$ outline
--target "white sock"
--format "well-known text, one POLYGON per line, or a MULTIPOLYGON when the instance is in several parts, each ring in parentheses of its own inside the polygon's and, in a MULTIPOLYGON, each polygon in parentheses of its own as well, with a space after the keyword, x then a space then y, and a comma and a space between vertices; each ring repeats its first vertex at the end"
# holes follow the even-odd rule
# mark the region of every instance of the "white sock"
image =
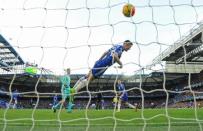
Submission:
POLYGON ((121 103, 118 103, 118 111, 120 111, 121 105, 121 103))
POLYGON ((127 106, 131 108, 135 109, 135 106, 129 103, 126 103, 127 106))
POLYGON ((81 81, 85 79, 85 77, 81 77, 76 83, 73 88, 76 88, 74 87, 78 86, 78 83, 79 85, 81 81))
POLYGON ((82 77, 82 78, 79 79, 74 86, 74 88, 76 92, 76 93, 87 85, 88 81, 87 78, 82 77))

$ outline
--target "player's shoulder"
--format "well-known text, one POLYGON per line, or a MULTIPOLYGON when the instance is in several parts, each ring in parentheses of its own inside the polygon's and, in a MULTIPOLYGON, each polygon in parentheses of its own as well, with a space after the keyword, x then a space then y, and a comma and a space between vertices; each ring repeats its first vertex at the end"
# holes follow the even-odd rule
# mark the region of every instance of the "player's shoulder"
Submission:
POLYGON ((113 51, 114 49, 117 53, 118 52, 122 53, 123 49, 123 45, 121 44, 117 44, 113 46, 113 51))
POLYGON ((112 47, 117 48, 123 48, 123 45, 120 43, 116 44, 112 47))

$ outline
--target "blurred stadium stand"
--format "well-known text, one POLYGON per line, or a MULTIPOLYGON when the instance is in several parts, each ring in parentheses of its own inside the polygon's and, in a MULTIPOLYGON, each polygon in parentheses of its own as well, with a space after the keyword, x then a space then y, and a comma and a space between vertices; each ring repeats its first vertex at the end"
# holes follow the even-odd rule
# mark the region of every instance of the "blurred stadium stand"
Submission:
MULTIPOLYGON (((201 23, 199 26, 192 29, 188 34, 177 41, 153 60, 152 65, 162 62, 166 62, 164 72, 153 72, 149 74, 136 74, 132 76, 118 75, 103 75, 101 78, 94 81, 89 85, 89 89, 91 96, 91 103, 95 103, 96 99, 96 94, 98 89, 101 91, 107 108, 113 108, 112 100, 115 95, 114 86, 116 78, 123 81, 128 91, 130 102, 138 104, 141 109, 143 100, 144 108, 152 108, 152 103, 158 108, 165 107, 166 101, 169 107, 189 107, 194 106, 194 101, 202 106, 203 96, 203 48, 202 44, 203 38, 202 34, 203 30, 203 26, 201 23)), ((10 97, 10 92, 16 89, 20 92, 19 102, 21 106, 19 107, 28 108, 32 108, 37 104, 37 108, 51 108, 52 98, 55 94, 60 94, 60 83, 56 76, 44 69, 40 69, 42 73, 33 75, 26 74, 23 69, 25 67, 25 63, 10 44, 0 35, 0 41, 1 45, 0 50, 1 59, 0 66, 2 69, 0 76, 0 104, 4 101, 9 101, 10 97), (14 65, 21 65, 21 71, 17 73, 12 72, 14 65)), ((75 96, 75 103, 77 108, 85 108, 90 97, 85 88, 75 96)), ((84 74, 71 74, 71 88, 80 77, 84 76, 84 74)))

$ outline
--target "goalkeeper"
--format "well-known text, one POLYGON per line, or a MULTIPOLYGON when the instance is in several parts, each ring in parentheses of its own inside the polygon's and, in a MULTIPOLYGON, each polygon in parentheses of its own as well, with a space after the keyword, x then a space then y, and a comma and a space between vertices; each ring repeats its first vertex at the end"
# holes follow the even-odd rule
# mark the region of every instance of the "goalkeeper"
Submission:
POLYGON ((53 111, 56 112, 56 109, 57 111, 58 107, 63 106, 63 103, 64 105, 66 99, 69 97, 69 103, 67 105, 67 112, 72 112, 72 106, 73 106, 72 102, 72 98, 70 96, 70 79, 71 81, 70 76, 70 69, 67 69, 66 72, 66 74, 60 78, 60 83, 62 84, 61 86, 61 90, 62 100, 57 103, 57 104, 52 107, 53 111))

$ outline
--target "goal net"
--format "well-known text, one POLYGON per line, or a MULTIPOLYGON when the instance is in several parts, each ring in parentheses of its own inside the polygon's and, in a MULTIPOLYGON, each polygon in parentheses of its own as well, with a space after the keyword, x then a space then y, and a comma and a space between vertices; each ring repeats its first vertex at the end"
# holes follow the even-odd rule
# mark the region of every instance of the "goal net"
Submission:
POLYGON ((0 42, 0 109, 0 128, 4 131, 18 130, 25 131, 54 130, 90 131, 94 130, 103 131, 139 130, 148 131, 167 130, 169 131, 180 130, 203 131, 202 124, 203 120, 201 107, 203 106, 203 76, 202 72, 203 64, 202 54, 203 8, 203 1, 199 0, 123 0, 28 0, 0 0, 0 34, 2 38, 0 42), (61 100, 61 84, 59 78, 67 68, 71 68, 70 79, 71 77, 70 87, 73 87, 79 79, 87 74, 93 67, 96 61, 101 57, 103 53, 117 44, 122 44, 126 40, 130 40, 133 44, 132 48, 128 51, 124 51, 120 59, 123 64, 123 68, 118 68, 119 64, 116 63, 109 67, 103 75, 90 83, 80 91, 75 94, 73 110, 71 113, 67 113, 65 108, 68 103, 68 99, 54 114, 52 108, 54 104, 53 99, 61 100), (117 88, 117 83, 119 79, 123 82, 128 95, 128 102, 137 109, 130 109, 126 103, 127 101, 121 99, 121 111, 117 112, 120 95, 117 88), (135 6, 135 14, 131 17, 125 17, 122 11, 124 5, 129 3, 135 6), (98 100, 100 96, 102 100, 98 100))

